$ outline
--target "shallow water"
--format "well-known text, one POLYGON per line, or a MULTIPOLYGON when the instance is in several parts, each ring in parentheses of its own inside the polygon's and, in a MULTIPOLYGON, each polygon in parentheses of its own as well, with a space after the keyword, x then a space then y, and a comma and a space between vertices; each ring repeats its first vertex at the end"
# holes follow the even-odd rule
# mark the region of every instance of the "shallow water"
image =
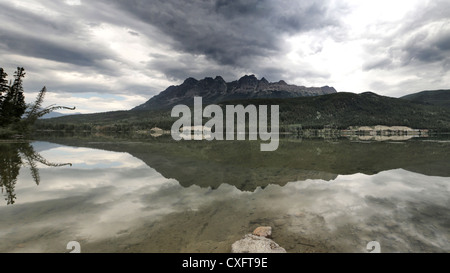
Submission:
POLYGON ((168 140, 127 141, 114 139, 92 139, 62 138, 18 144, 0 144, 2 188, 5 199, 0 205, 0 252, 65 252, 68 241, 79 241, 82 252, 230 252, 232 243, 258 226, 269 225, 273 227, 273 239, 289 252, 367 252, 366 246, 369 241, 379 241, 382 252, 450 252, 450 164, 448 160, 450 145, 448 141, 414 140, 393 143, 310 140, 283 140, 275 153, 259 153, 259 144, 251 142, 175 142, 168 140))

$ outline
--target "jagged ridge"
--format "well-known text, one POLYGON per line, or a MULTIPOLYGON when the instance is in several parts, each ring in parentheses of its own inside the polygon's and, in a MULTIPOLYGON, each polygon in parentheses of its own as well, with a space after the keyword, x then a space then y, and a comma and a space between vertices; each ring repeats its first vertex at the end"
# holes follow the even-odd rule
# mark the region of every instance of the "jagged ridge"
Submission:
POLYGON ((201 80, 197 80, 193 78, 188 78, 180 86, 171 86, 157 95, 153 97, 145 103, 134 108, 133 110, 147 110, 166 109, 174 106, 178 104, 192 105, 194 96, 201 96, 203 99, 203 103, 207 104, 218 103, 222 101, 238 99, 269 98, 288 98, 323 95, 338 92, 332 87, 327 86, 321 87, 310 87, 290 85, 283 81, 270 83, 263 77, 260 81, 253 75, 246 75, 237 81, 227 82, 219 75, 214 78, 208 77, 201 80))

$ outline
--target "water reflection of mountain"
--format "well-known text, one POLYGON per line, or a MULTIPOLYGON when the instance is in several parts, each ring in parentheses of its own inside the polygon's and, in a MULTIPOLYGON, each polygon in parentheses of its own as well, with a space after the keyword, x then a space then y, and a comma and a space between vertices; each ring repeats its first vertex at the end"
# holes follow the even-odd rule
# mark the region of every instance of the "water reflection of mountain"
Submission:
POLYGON ((26 142, 18 142, 16 143, 0 143, 0 184, 1 192, 4 194, 7 205, 14 204, 16 199, 15 188, 20 169, 24 166, 28 166, 30 168, 31 174, 36 185, 39 185, 40 179, 39 171, 37 165, 38 162, 48 166, 58 167, 59 166, 70 165, 70 163, 62 164, 57 164, 49 162, 34 150, 33 146, 26 142))
POLYGON ((213 142, 201 141, 187 141, 175 142, 168 138, 163 139, 134 142, 117 140, 111 141, 98 141, 60 138, 50 140, 58 143, 68 145, 102 149, 118 152, 126 152, 141 160, 167 178, 174 178, 186 187, 193 185, 216 188, 223 183, 233 185, 242 190, 252 190, 272 184, 284 185, 288 182, 312 179, 334 180, 340 174, 344 175, 357 173, 374 174, 382 171, 400 168, 414 172, 432 176, 450 176, 450 167, 448 161, 448 155, 450 151, 450 142, 427 142, 414 140, 400 143, 370 142, 353 142, 346 140, 340 140, 336 142, 328 142, 321 140, 314 140, 292 141, 282 140, 278 150, 274 152, 260 152, 260 146, 258 142, 248 141, 217 141, 213 142))

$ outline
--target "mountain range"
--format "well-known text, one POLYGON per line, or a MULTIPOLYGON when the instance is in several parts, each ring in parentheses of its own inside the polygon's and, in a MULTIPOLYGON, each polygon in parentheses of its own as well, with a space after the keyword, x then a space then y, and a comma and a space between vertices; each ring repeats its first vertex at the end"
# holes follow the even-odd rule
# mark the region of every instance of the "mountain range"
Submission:
POLYGON ((186 79, 181 85, 169 87, 143 104, 130 110, 78 115, 73 115, 39 120, 36 124, 36 128, 42 130, 70 130, 117 132, 129 132, 144 131, 156 127, 169 130, 176 119, 171 117, 170 111, 172 106, 179 104, 192 106, 194 96, 202 96, 204 104, 233 105, 280 105, 280 126, 300 125, 304 128, 323 128, 330 125, 342 129, 352 126, 374 126, 378 125, 393 126, 406 126, 418 129, 431 129, 437 131, 450 132, 450 90, 426 91, 412 94, 399 98, 383 96, 370 92, 359 94, 344 92, 338 92, 332 87, 309 87, 290 85, 283 81, 270 83, 264 78, 259 80, 253 75, 247 75, 236 81, 226 82, 220 76, 198 80, 191 78, 186 79))
POLYGON ((412 94, 411 94, 401 97, 402 99, 409 100, 414 102, 421 103, 429 105, 434 105, 449 108, 450 110, 450 90, 446 89, 448 90, 442 90, 424 91, 412 94))
POLYGON ((263 78, 259 80, 253 75, 246 75, 238 80, 230 82, 226 82, 220 75, 214 78, 208 77, 201 80, 197 80, 193 78, 187 78, 181 85, 169 87, 143 104, 132 109, 135 110, 153 110, 168 109, 178 104, 193 105, 193 96, 201 96, 204 104, 216 104, 223 101, 241 99, 270 98, 292 98, 310 96, 314 96, 337 93, 333 87, 326 86, 320 87, 310 87, 291 85, 282 80, 275 82, 270 82, 263 78))

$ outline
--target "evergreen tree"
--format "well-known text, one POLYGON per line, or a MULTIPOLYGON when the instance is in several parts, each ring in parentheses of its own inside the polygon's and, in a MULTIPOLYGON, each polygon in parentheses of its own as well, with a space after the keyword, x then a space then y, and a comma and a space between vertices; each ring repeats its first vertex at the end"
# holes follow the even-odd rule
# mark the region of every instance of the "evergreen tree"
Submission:
POLYGON ((6 94, 9 88, 8 84, 8 80, 6 79, 7 75, 7 73, 5 73, 3 68, 0 68, 0 126, 1 124, 1 111, 4 98, 4 94, 6 94))
POLYGON ((12 91, 13 96, 13 100, 14 110, 12 114, 15 119, 20 119, 25 112, 27 107, 26 102, 25 104, 25 99, 23 87, 23 82, 22 78, 26 77, 25 76, 24 68, 22 67, 18 67, 16 72, 15 73, 15 77, 14 82, 12 86, 13 92, 12 91))
MULTIPOLYGON (((6 92, 3 99, 1 106, 0 117, 0 126, 4 126, 19 121, 25 112, 26 108, 25 98, 23 92, 23 79, 25 75, 24 68, 18 67, 15 73, 15 78, 13 84, 9 86, 6 83, 2 83, 2 87, 6 92)), ((3 82, 5 81, 2 79, 3 82)))
POLYGON ((0 110, 1 108, 1 104, 3 100, 3 94, 6 93, 9 87, 8 86, 8 80, 6 79, 7 75, 7 73, 5 73, 3 68, 0 68, 0 110))
POLYGON ((47 90, 45 86, 44 86, 38 94, 34 103, 35 104, 32 104, 28 105, 24 120, 23 121, 29 125, 32 125, 39 118, 53 111, 61 109, 74 110, 75 110, 75 107, 71 108, 70 107, 51 105, 47 107, 42 107, 42 104, 47 90))
POLYGON ((23 87, 23 79, 25 76, 25 71, 23 67, 18 67, 14 75, 14 80, 12 84, 6 80, 7 75, 1 67, 0 70, 0 127, 6 128, 4 131, 11 135, 13 133, 21 135, 29 133, 35 121, 46 114, 59 109, 64 109, 75 110, 75 107, 71 108, 69 107, 53 105, 43 108, 42 105, 46 90, 44 86, 39 93, 34 104, 26 105, 23 87))

